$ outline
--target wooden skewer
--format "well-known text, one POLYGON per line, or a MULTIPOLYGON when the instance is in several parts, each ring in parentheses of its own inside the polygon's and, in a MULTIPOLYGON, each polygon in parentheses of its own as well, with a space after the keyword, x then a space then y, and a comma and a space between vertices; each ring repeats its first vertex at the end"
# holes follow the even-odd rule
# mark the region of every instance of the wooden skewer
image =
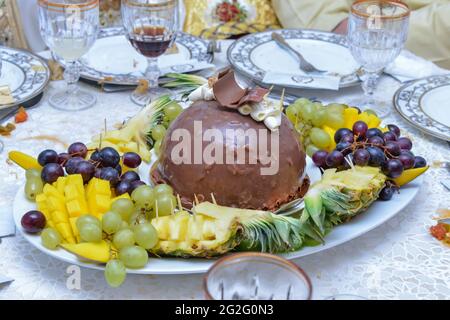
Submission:
POLYGON ((211 193, 211 197, 214 204, 217 205, 216 198, 215 200, 214 193, 211 193))
POLYGON ((177 194, 177 199, 178 207, 180 211, 183 211, 183 209, 180 196, 181 195, 177 194))
POLYGON ((283 88, 280 100, 280 109, 282 112, 283 108, 283 105, 285 97, 285 88, 283 88))
POLYGON ((155 200, 155 204, 156 218, 159 218, 158 206, 158 202, 159 201, 155 200))
POLYGON ((199 205, 199 201, 196 194, 194 194, 194 197, 196 205, 199 205))

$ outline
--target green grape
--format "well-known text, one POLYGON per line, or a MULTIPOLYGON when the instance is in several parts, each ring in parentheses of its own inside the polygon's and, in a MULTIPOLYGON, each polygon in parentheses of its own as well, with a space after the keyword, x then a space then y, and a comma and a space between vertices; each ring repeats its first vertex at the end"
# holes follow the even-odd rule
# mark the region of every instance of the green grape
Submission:
POLYGON ((176 198, 172 195, 167 194, 157 195, 154 206, 156 211, 156 203, 157 201, 158 213, 158 217, 167 216, 171 215, 176 207, 176 198))
POLYGON ((104 276, 109 286, 116 288, 120 286, 125 281, 126 277, 126 268, 123 262, 115 259, 116 260, 111 260, 106 264, 104 276))
POLYGON ((306 147, 306 152, 309 157, 312 157, 314 153, 320 150, 319 148, 312 144, 311 144, 306 147))
POLYGON ((122 248, 119 252, 119 259, 124 263, 126 267, 131 268, 141 268, 145 266, 147 264, 148 260, 148 256, 147 252, 144 248, 137 246, 130 246, 122 248))
POLYGON ((300 98, 298 99, 293 103, 300 106, 302 105, 305 105, 311 103, 311 101, 309 99, 305 98, 300 98))
POLYGON ((123 198, 124 199, 119 199, 113 202, 111 207, 111 211, 113 211, 119 213, 124 221, 128 221, 130 216, 134 211, 134 206, 133 201, 129 199, 123 198))
POLYGON ((39 178, 33 177, 32 178, 28 178, 25 185, 25 194, 28 200, 35 201, 37 195, 43 192, 43 183, 40 177, 39 178))
POLYGON ((326 114, 327 112, 325 108, 321 107, 319 108, 317 108, 316 112, 313 114, 311 119, 312 123, 315 127, 321 127, 325 124, 326 120, 326 114))
POLYGON ((321 129, 317 128, 312 128, 310 136, 311 140, 316 147, 323 149, 327 148, 331 143, 332 142, 330 137, 328 133, 321 129))
POLYGON ((301 106, 300 113, 303 119, 307 121, 311 121, 314 114, 316 110, 316 106, 312 103, 308 103, 301 106))
POLYGON ((59 233, 59 232, 52 228, 47 228, 42 231, 41 236, 42 245, 48 249, 52 250, 56 249, 59 244, 61 243, 62 239, 62 238, 59 233))
POLYGON ((88 224, 92 224, 97 225, 100 229, 101 225, 101 221, 96 217, 92 215, 88 214, 87 215, 83 215, 79 217, 76 221, 76 225, 78 229, 81 229, 83 225, 88 224))
POLYGON ((148 211, 152 209, 154 200, 154 194, 152 188, 148 186, 144 185, 135 189, 132 193, 131 197, 134 203, 136 209, 138 209, 142 211, 148 211))
POLYGON ((135 236, 132 230, 128 229, 122 229, 124 230, 119 230, 115 235, 114 233, 113 242, 114 246, 119 250, 125 247, 131 246, 135 244, 135 236))
POLYGON ((166 133, 166 128, 162 125, 156 125, 156 126, 152 128, 151 133, 152 137, 155 141, 163 139, 166 133))
POLYGON ((160 155, 160 151, 162 143, 162 140, 157 140, 159 141, 156 141, 153 147, 155 154, 159 156, 160 155))
POLYGON ((81 240, 85 241, 86 242, 98 242, 102 240, 102 230, 98 225, 94 224, 90 224, 84 223, 86 224, 82 224, 80 229, 79 230, 81 240))
POLYGON ((38 178, 41 179, 41 172, 43 171, 36 169, 30 169, 26 170, 26 179, 38 178))
POLYGON ((178 116, 183 110, 183 109, 179 104, 174 102, 168 105, 164 108, 164 112, 165 114, 168 118, 171 121, 175 120, 178 116))
POLYGON ((119 231, 121 230, 128 229, 129 227, 129 226, 128 222, 124 221, 122 221, 119 231))
POLYGON ((142 214, 141 210, 138 210, 131 214, 129 219, 128 224, 131 228, 134 228, 140 221, 140 217, 144 214, 142 214))
POLYGON ((134 230, 134 238, 136 239, 136 243, 143 248, 148 250, 154 248, 158 242, 158 236, 157 231, 153 226, 152 224, 147 222, 148 223, 141 224, 135 227, 134 230))
POLYGON ((374 115, 374 116, 378 117, 375 111, 370 109, 366 109, 362 111, 365 112, 370 115, 374 115))
POLYGON ((158 184, 160 185, 156 185, 153 190, 155 197, 163 194, 167 194, 172 195, 173 193, 173 188, 170 186, 166 184, 158 184))
POLYGON ((330 127, 336 130, 337 130, 344 127, 345 123, 345 120, 343 114, 338 112, 327 111, 326 115, 326 119, 325 124, 330 127))
POLYGON ((111 210, 103 215, 102 222, 102 230, 108 234, 113 234, 119 230, 122 224, 122 218, 120 214, 111 210))
POLYGON ((300 113, 300 109, 298 105, 292 104, 286 108, 286 115, 289 120, 294 124, 298 123, 301 118, 300 113))
POLYGON ((345 105, 336 103, 332 103, 326 106, 326 107, 328 111, 340 113, 342 114, 346 108, 345 105))

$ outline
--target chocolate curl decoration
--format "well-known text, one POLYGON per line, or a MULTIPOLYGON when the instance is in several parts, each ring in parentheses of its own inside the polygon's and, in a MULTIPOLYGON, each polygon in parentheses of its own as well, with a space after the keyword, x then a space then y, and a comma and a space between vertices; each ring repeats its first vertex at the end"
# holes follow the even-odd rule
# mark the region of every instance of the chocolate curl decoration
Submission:
POLYGON ((269 90, 262 88, 258 87, 251 89, 244 89, 240 87, 235 78, 234 71, 230 70, 226 70, 225 72, 220 73, 218 81, 214 84, 213 89, 214 95, 217 101, 221 106, 233 109, 237 109, 244 104, 253 102, 258 103, 262 101, 269 90))

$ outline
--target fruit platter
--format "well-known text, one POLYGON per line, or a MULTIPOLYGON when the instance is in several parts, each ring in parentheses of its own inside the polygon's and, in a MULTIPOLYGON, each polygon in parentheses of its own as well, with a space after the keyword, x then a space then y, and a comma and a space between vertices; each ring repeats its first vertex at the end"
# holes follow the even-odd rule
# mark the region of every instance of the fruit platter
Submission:
POLYGON ((284 105, 284 94, 277 100, 269 98, 270 90, 243 85, 232 70, 226 70, 209 79, 180 79, 191 86, 187 101, 181 102, 165 96, 155 100, 117 128, 100 132, 89 141, 72 143, 67 150, 44 150, 36 155, 28 155, 19 150, 10 152, 9 159, 26 170, 26 178, 14 201, 14 221, 30 243, 47 254, 64 261, 82 266, 104 270, 106 282, 116 288, 124 282, 127 273, 150 274, 181 274, 206 272, 217 257, 238 251, 268 252, 294 259, 331 248, 363 234, 385 222, 404 208, 416 195, 422 182, 421 175, 428 170, 426 159, 413 153, 413 144, 408 135, 395 124, 385 124, 371 111, 336 103, 325 105, 321 102, 301 99, 290 105, 284 105))

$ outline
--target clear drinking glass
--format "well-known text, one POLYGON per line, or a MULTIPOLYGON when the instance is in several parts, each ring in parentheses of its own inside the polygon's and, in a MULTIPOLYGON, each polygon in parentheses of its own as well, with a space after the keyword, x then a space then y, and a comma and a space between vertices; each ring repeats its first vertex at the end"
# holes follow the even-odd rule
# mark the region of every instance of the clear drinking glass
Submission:
POLYGON ((55 108, 67 111, 76 111, 86 109, 91 107, 96 103, 96 98, 93 94, 80 90, 77 84, 80 76, 80 68, 79 59, 89 50, 96 40, 99 29, 99 0, 38 0, 39 6, 39 21, 41 34, 45 42, 55 56, 65 61, 66 67, 64 74, 64 78, 67 83, 67 87, 65 91, 59 92, 49 98, 49 104, 55 108))
POLYGON ((177 0, 122 0, 121 10, 123 23, 126 31, 127 37, 134 48, 148 60, 148 66, 145 73, 145 77, 149 83, 149 89, 147 93, 143 94, 135 92, 132 95, 132 101, 139 105, 144 106, 149 102, 163 95, 170 94, 170 90, 159 87, 158 82, 160 71, 158 64, 158 57, 164 54, 171 45, 175 41, 177 28, 177 22, 178 4, 177 0))
POLYGON ((210 300, 310 300, 312 295, 312 287, 310 279, 304 271, 295 264, 285 259, 275 255, 249 252, 250 253, 239 253, 226 256, 220 259, 213 265, 205 276, 203 285, 205 293, 205 297, 210 300))
POLYGON ((361 108, 374 110, 381 118, 389 115, 390 109, 386 103, 382 101, 376 101, 373 96, 374 91, 377 85, 378 79, 383 70, 387 65, 395 60, 400 53, 406 41, 408 32, 410 10, 407 5, 399 1, 360 0, 352 4, 348 24, 348 41, 351 52, 356 61, 362 66, 363 74, 361 77, 363 81, 362 87, 364 91, 365 97, 352 103, 352 104, 361 108))

